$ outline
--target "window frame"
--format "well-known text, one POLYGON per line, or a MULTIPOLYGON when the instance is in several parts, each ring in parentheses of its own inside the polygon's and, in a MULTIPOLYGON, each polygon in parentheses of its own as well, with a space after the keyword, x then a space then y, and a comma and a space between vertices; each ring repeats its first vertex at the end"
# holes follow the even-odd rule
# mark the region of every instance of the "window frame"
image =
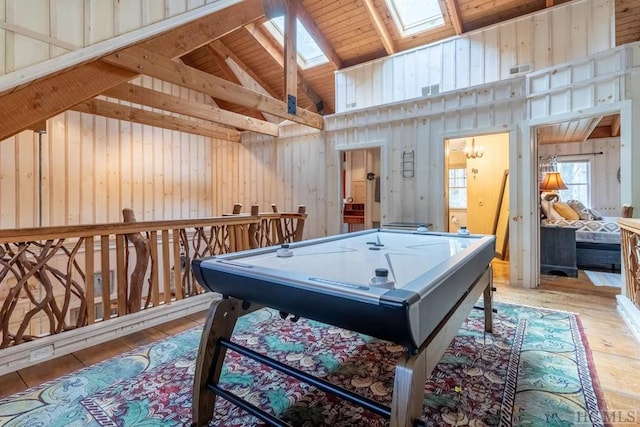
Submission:
MULTIPOLYGON (((301 69, 308 69, 328 63, 329 59, 320 46, 298 17, 296 19, 296 38, 297 62, 301 69), (302 34, 306 34, 313 42, 320 53, 320 54, 307 59, 300 51, 300 37, 306 37, 302 34)), ((276 21, 276 19, 284 19, 284 17, 279 17, 267 21, 263 23, 264 27, 271 36, 279 43, 281 48, 284 49, 284 21, 282 28, 276 21)))
POLYGON ((402 38, 406 38, 418 34, 443 26, 445 23, 444 14, 439 0, 429 0, 434 2, 440 12, 439 16, 433 16, 414 23, 407 26, 405 26, 403 18, 401 15, 399 8, 396 3, 397 0, 385 0, 386 7, 390 14, 398 31, 402 38))
MULTIPOLYGON (((586 193, 587 193, 588 200, 579 200, 588 207, 593 208, 593 160, 591 157, 582 155, 577 155, 575 156, 565 156, 556 159, 556 170, 560 172, 563 180, 568 187, 585 185, 587 189, 586 193), (587 164, 587 183, 576 182, 572 182, 567 175, 562 173, 560 164, 576 164, 579 163, 587 164)), ((563 192, 568 190, 559 190, 561 200, 566 202, 565 197, 563 197, 563 192)))
POLYGON ((467 171, 466 167, 449 167, 447 179, 448 179, 448 209, 456 209, 463 210, 468 209, 468 201, 466 197, 466 192, 468 188, 468 184, 467 171), (465 202, 464 206, 452 206, 452 200, 451 193, 452 189, 465 189, 465 202), (453 171, 455 175, 455 171, 463 171, 465 174, 461 177, 451 176, 453 171), (463 180, 464 184, 463 186, 457 185, 451 185, 458 180, 463 180))

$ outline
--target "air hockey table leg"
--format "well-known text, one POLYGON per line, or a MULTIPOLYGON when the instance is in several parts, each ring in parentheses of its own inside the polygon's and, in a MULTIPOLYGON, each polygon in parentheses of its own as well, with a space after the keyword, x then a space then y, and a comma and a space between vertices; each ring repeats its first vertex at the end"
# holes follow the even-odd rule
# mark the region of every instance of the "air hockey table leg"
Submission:
POLYGON ((218 340, 222 338, 230 339, 237 320, 242 313, 242 301, 234 298, 223 298, 212 303, 203 330, 198 351, 194 381, 192 408, 192 426, 206 426, 213 416, 215 403, 215 393, 207 388, 209 377, 213 383, 217 383, 220 376, 226 348, 222 347, 216 365, 212 366, 218 340))
POLYGON ((487 286, 484 291, 484 304, 485 326, 485 332, 493 332, 493 301, 493 277, 492 268, 493 267, 489 266, 489 282, 487 286))
POLYGON ((396 366, 391 410, 390 427, 410 427, 414 426, 414 420, 421 416, 423 407, 425 380, 427 376, 427 364, 426 362, 427 352, 425 348, 416 355, 410 355, 406 353, 401 357, 396 366))
POLYGON ((414 425, 414 421, 422 415, 425 381, 439 361, 476 302, 484 293, 485 309, 485 328, 491 328, 492 316, 491 295, 492 285, 492 271, 490 265, 474 283, 467 294, 462 298, 436 333, 420 348, 416 354, 405 354, 401 357, 396 366, 391 412, 390 427, 409 427, 414 425))

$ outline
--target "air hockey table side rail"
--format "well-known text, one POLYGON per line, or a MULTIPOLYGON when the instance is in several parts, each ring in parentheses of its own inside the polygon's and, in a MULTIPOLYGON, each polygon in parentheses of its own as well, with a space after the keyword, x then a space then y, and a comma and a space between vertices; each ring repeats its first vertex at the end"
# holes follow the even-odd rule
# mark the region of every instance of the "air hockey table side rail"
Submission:
MULTIPOLYGON (((415 351, 433 331, 439 322, 453 306, 468 290, 470 286, 486 269, 494 255, 494 236, 459 236, 446 233, 416 233, 394 230, 370 230, 300 242, 290 246, 294 252, 329 244, 333 251, 336 243, 349 242, 359 237, 371 238, 381 233, 400 237, 409 241, 413 239, 445 238, 465 242, 471 242, 467 248, 432 266, 426 271, 422 271, 402 286, 394 289, 377 289, 366 282, 368 278, 356 283, 333 286, 325 283, 316 283, 322 279, 316 277, 310 278, 306 271, 299 272, 250 264, 253 260, 275 254, 279 247, 263 248, 218 256, 194 261, 193 269, 199 282, 207 289, 248 302, 273 308, 280 311, 330 324, 397 343, 415 351)), ((373 271, 375 266, 367 266, 367 271, 373 271)), ((295 254, 290 262, 297 262, 295 254)), ((345 258, 353 253, 345 253, 345 258)))

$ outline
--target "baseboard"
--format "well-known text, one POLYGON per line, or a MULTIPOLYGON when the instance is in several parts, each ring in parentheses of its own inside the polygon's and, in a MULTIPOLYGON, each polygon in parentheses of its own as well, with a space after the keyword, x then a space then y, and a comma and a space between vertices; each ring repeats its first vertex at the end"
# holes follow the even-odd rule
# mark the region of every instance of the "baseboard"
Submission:
POLYGON ((640 342, 640 311, 633 303, 633 302, 623 295, 617 295, 617 303, 618 301, 617 309, 620 314, 628 326, 638 342, 640 342))
POLYGON ((10 347, 0 350, 0 375, 15 371, 120 337, 176 319, 208 309, 214 299, 220 298, 220 294, 209 292, 202 294, 128 315, 121 318, 115 318, 73 330, 40 338, 34 341, 10 347))

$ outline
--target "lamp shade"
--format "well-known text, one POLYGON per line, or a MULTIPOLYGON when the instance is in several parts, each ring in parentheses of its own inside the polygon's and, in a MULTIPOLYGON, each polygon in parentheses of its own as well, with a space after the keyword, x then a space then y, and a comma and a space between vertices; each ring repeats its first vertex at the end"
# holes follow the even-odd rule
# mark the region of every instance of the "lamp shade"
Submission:
POLYGON ((568 188, 564 182, 559 172, 548 172, 544 177, 543 181, 540 185, 540 191, 550 191, 563 190, 568 188))

